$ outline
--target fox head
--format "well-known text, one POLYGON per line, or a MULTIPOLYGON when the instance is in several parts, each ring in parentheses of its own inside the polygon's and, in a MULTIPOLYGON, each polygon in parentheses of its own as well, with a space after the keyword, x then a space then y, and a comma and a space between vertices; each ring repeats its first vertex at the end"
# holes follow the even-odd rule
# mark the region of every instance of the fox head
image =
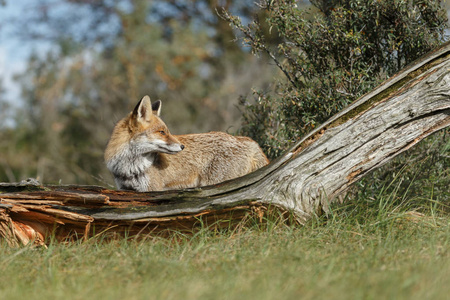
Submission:
POLYGON ((139 153, 160 152, 170 154, 174 154, 183 150, 184 146, 172 135, 164 122, 160 118, 161 106, 162 102, 158 100, 151 104, 150 97, 145 95, 138 103, 131 114, 129 121, 129 127, 133 137, 130 141, 139 153))

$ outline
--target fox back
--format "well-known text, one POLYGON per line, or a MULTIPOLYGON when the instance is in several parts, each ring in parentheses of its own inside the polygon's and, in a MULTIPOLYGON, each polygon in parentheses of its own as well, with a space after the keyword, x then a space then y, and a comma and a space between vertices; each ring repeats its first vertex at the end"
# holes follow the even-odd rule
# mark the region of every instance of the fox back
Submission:
POLYGON ((197 187, 214 184, 242 176, 266 165, 268 161, 262 150, 256 142, 246 137, 237 137, 221 132, 213 132, 200 134, 172 135, 165 124, 160 118, 161 104, 159 100, 151 104, 149 96, 145 96, 128 116, 118 122, 113 131, 105 152, 105 159, 108 169, 113 173, 117 187, 121 189, 135 190, 140 192, 197 187))

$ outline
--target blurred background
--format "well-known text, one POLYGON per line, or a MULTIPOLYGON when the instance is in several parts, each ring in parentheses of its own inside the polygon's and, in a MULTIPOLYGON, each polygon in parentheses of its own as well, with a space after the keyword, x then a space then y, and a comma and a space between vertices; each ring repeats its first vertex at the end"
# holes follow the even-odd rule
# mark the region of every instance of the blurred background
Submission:
POLYGON ((233 133, 239 129, 241 113, 238 106, 239 96, 251 93, 252 86, 267 89, 279 73, 273 65, 252 55, 250 51, 234 40, 235 34, 228 22, 218 17, 217 10, 223 7, 244 19, 249 19, 258 9, 253 0, 245 1, 176 1, 108 0, 101 1, 43 0, 6 1, 0 7, 0 181, 16 181, 33 176, 45 183, 114 184, 103 162, 103 151, 115 123, 130 111, 141 97, 148 94, 152 100, 162 99, 163 103, 162 116, 172 133, 177 134, 218 130, 233 133))
MULTIPOLYGON (((217 14, 224 8, 246 25, 253 20, 263 19, 266 13, 257 6, 254 0, 169 0, 165 1, 123 0, 0 0, 0 181, 18 181, 32 176, 45 183, 113 185, 113 180, 103 161, 103 152, 115 123, 127 114, 144 95, 163 100, 162 117, 173 134, 180 134, 218 130, 232 133, 241 132, 242 124, 255 123, 249 133, 255 132, 262 127, 247 118, 242 119, 243 111, 248 105, 247 100, 273 92, 283 75, 272 60, 263 55, 253 55, 252 50, 234 39, 239 30, 217 14)), ((310 10, 307 18, 312 18, 318 11, 319 4, 328 1, 314 1, 315 7, 308 1, 297 1, 294 8, 310 10)), ((273 28, 261 26, 259 30, 266 33, 265 44, 276 48, 282 38, 272 32, 273 28)), ((276 133, 263 133, 259 144, 274 137, 276 133)), ((340 104, 344 105, 359 95, 355 94, 340 104)), ((312 129, 315 123, 307 120, 307 130, 312 129)), ((448 12, 449 4, 445 1, 441 3, 448 12)), ((290 144, 292 140, 283 137, 283 143, 290 144)), ((266 116, 256 109, 255 115, 266 116)), ((331 110, 322 119, 336 112, 331 110)), ((271 149, 272 145, 267 143, 265 150, 271 149)), ((338 110, 343 106, 332 105, 338 110)))

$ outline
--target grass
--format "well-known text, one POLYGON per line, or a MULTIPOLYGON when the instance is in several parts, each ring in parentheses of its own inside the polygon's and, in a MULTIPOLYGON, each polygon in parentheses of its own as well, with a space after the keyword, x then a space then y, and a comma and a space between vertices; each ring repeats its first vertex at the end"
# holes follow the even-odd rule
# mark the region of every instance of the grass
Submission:
POLYGON ((0 299, 284 299, 447 299, 450 292, 450 203, 448 184, 450 177, 447 161, 438 156, 435 164, 418 165, 413 168, 403 167, 400 173, 388 169, 388 174, 396 174, 383 185, 375 177, 364 180, 345 205, 333 205, 328 216, 319 217, 304 226, 291 226, 271 218, 265 225, 254 223, 242 229, 217 232, 202 230, 193 236, 185 236, 175 232, 168 238, 149 237, 145 240, 121 239, 107 242, 100 237, 81 243, 51 243, 47 249, 26 247, 15 249, 8 247, 4 241, 0 243, 0 299))
POLYGON ((263 226, 252 226, 239 232, 211 232, 204 229, 191 238, 175 233, 169 239, 155 238, 140 241, 123 239, 107 242, 97 238, 83 243, 61 244, 50 244, 47 249, 26 247, 18 249, 8 248, 4 242, 0 247, 0 293, 2 299, 223 299, 319 299, 323 298, 342 299, 447 299, 450 292, 448 281, 450 274, 450 215, 429 209, 425 214, 389 204, 377 203, 381 210, 373 203, 362 202, 336 207, 328 219, 319 218, 303 227, 290 226, 272 220, 263 226))

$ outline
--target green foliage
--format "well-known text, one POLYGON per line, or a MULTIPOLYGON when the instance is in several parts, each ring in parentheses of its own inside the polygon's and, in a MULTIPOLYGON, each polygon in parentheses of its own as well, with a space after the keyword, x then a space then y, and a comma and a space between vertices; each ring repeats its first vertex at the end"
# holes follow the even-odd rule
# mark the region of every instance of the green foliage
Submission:
MULTIPOLYGON (((248 86, 255 84, 250 69, 267 75, 257 81, 263 85, 270 80, 270 71, 259 63, 249 54, 232 42, 233 32, 226 22, 216 16, 215 4, 207 1, 197 1, 193 7, 190 1, 169 3, 164 1, 80 1, 58 0, 58 5, 50 5, 45 1, 37 4, 36 18, 28 19, 26 13, 18 24, 26 38, 49 41, 53 47, 46 54, 39 53, 30 57, 26 71, 18 75, 17 79, 21 86, 22 97, 15 102, 20 103, 11 134, 4 129, 0 133, 0 154, 0 181, 17 181, 29 177, 36 177, 44 183, 112 184, 113 180, 103 161, 103 152, 115 122, 126 115, 144 95, 163 100, 162 117, 174 134, 215 130, 225 131, 230 127, 239 125, 238 95, 248 91, 248 86), (244 67, 240 63, 245 60, 248 64, 244 67)), ((226 1, 227 8, 248 14, 253 10, 247 2, 236 4, 231 1, 226 1)))
MULTIPOLYGON (((0 110, 3 122, 0 126, 0 181, 16 181, 29 177, 37 177, 44 183, 112 184, 112 179, 103 162, 103 151, 115 122, 131 110, 142 95, 149 94, 153 100, 163 99, 163 118, 175 134, 216 130, 236 130, 241 116, 236 108, 238 95, 242 95, 243 126, 241 133, 257 140, 271 158, 276 157, 304 134, 410 61, 437 45, 442 39, 445 17, 437 1, 311 1, 316 8, 309 11, 299 9, 294 1, 268 1, 262 3, 263 9, 257 12, 258 20, 244 27, 236 17, 225 16, 242 31, 242 36, 255 53, 265 52, 281 70, 277 73, 264 61, 258 61, 232 41, 234 34, 227 21, 217 18, 215 1, 83 1, 58 0, 58 6, 43 0, 36 4, 33 17, 24 13, 16 24, 25 40, 34 38, 51 42, 53 47, 48 53, 30 56, 26 72, 17 76, 22 88, 22 99, 16 99, 18 111, 14 112, 12 107, 4 107, 5 100, 0 99, 0 110), (267 93, 270 83, 282 76, 273 93, 267 93), (255 86, 253 102, 246 96, 249 86, 255 86)), ((252 1, 229 1, 220 2, 228 10, 248 20, 255 10, 252 1)))
POLYGON ((440 44, 444 39, 444 30, 446 26, 446 14, 440 5, 440 1, 396 1, 359 0, 341 1, 320 0, 312 1, 319 13, 312 14, 297 8, 296 1, 276 0, 278 1, 262 1, 261 6, 268 16, 263 20, 257 19, 245 27, 238 18, 225 13, 225 18, 240 31, 244 41, 255 53, 266 52, 285 75, 285 80, 279 82, 274 95, 256 91, 256 102, 244 101, 244 124, 242 132, 258 141, 270 157, 277 157, 292 144, 292 140, 299 138, 359 97, 375 87, 380 82, 397 72, 406 65, 440 44), (281 42, 274 46, 267 43, 267 34, 262 30, 267 26, 273 34, 281 37, 281 42))

